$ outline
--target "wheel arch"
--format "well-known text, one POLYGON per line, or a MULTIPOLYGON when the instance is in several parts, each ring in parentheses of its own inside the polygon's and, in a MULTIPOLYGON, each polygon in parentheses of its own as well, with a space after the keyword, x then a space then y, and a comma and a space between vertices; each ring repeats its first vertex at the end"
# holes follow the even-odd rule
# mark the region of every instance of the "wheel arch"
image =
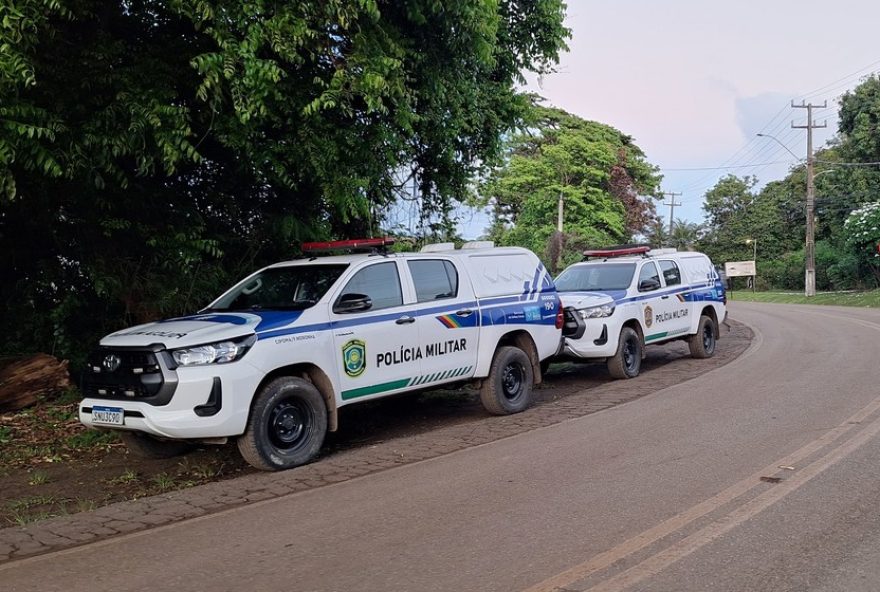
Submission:
POLYGON ((697 318, 697 328, 699 325, 699 317, 704 315, 709 317, 712 321, 716 339, 719 337, 720 332, 720 328, 718 316, 714 306, 708 305, 701 310, 700 314, 697 318))
POLYGON ((338 428, 338 412, 334 388, 332 382, 323 370, 313 364, 302 363, 289 365, 277 368, 264 376, 253 395, 251 405, 256 398, 256 394, 260 392, 264 386, 276 378, 288 376, 305 379, 313 385, 319 392, 326 405, 328 416, 328 431, 335 432, 338 428))
MULTIPOLYGON (((538 356, 537 348, 531 335, 526 330, 514 330, 502 335, 496 344, 492 352, 493 357, 498 348, 504 346, 512 346, 517 347, 526 353, 531 363, 533 372, 534 384, 540 384, 542 381, 542 374, 540 370, 540 360, 538 356)), ((491 358, 489 362, 491 365, 491 358)))
MULTIPOLYGON (((628 319, 621 327, 621 331, 624 327, 628 327, 634 330, 637 334, 641 342, 642 359, 646 358, 645 343, 645 334, 641 324, 637 319, 628 319)), ((619 340, 619 334, 618 337, 619 340)))

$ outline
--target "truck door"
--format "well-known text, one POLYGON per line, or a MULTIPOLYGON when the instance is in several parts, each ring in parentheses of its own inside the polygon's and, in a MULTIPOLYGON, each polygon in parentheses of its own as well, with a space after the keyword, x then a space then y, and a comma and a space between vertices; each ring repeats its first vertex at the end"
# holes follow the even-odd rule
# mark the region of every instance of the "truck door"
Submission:
POLYGON ((427 259, 407 259, 407 266, 411 277, 416 298, 422 311, 419 324, 420 335, 424 356, 422 363, 422 376, 418 384, 427 384, 449 382, 473 376, 476 364, 479 334, 479 313, 471 284, 459 271, 453 261, 439 258, 427 259))
POLYGON ((694 302, 687 300, 685 285, 682 279, 682 271, 674 260, 659 260, 659 265, 665 288, 664 293, 669 295, 668 300, 672 303, 671 312, 672 318, 666 326, 668 331, 672 334, 688 333, 693 322, 694 308, 694 302))
POLYGON ((405 302, 397 260, 381 260, 358 270, 333 298, 330 314, 342 401, 376 397, 406 388, 421 374, 421 353, 416 312, 418 304, 405 302))
POLYGON ((671 294, 663 288, 658 269, 655 261, 647 261, 642 264, 639 272, 637 288, 641 296, 646 296, 640 301, 643 309, 643 324, 646 344, 664 340, 676 334, 674 323, 674 312, 679 304, 677 297, 671 294))

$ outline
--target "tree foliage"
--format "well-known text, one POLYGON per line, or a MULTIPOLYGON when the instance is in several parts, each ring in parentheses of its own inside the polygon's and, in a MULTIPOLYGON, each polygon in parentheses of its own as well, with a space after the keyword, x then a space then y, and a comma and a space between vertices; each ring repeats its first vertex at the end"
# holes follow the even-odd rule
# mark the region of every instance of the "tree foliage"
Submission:
POLYGON ((501 136, 528 110, 529 100, 515 92, 524 71, 548 72, 567 38, 562 0, 474 0, 446 3, 429 0, 319 0, 268 2, 261 0, 68 0, 25 0, 0 5, 0 235, 3 319, 15 334, 5 349, 55 349, 68 356, 108 328, 196 307, 246 269, 293 254, 295 241, 374 232, 402 177, 416 178, 426 209, 441 214, 466 193, 470 178, 501 153, 501 136))
POLYGON ((873 202, 853 211, 845 221, 843 236, 847 246, 853 253, 861 264, 873 274, 876 283, 880 284, 880 202, 873 202))
POLYGON ((507 159, 491 172, 479 189, 481 199, 492 206, 494 213, 493 225, 489 231, 490 237, 502 244, 515 244, 528 247, 550 260, 550 239, 556 231, 559 199, 564 202, 563 236, 557 238, 554 254, 559 251, 565 262, 577 257, 583 248, 625 241, 635 234, 643 233, 655 216, 653 197, 658 190, 660 179, 656 167, 650 165, 632 138, 609 126, 585 120, 561 110, 535 105, 532 117, 524 122, 524 130, 510 137, 507 143, 507 159))

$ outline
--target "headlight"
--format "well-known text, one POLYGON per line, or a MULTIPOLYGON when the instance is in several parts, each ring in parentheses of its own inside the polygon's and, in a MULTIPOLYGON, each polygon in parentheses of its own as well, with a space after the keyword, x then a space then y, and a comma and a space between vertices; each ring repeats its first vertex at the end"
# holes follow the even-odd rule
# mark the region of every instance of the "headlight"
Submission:
POLYGON ((209 344, 174 350, 171 352, 174 360, 179 366, 188 366, 229 363, 241 358, 253 344, 255 340, 254 335, 246 338, 237 340, 230 340, 209 344))
POLYGON ((582 319, 601 318, 611 316, 615 310, 615 306, 611 304, 597 306, 584 309, 579 309, 578 312, 582 319))

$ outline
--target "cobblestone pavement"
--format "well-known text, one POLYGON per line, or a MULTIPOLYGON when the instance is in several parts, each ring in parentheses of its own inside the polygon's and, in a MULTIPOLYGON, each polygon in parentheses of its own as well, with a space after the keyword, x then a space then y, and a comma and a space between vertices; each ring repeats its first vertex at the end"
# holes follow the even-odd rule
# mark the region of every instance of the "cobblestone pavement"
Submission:
POLYGON ((259 473, 132 501, 121 502, 92 511, 50 519, 26 526, 0 529, 0 564, 29 556, 47 553, 118 535, 196 517, 241 505, 282 496, 348 480, 394 467, 440 456, 597 412, 663 389, 727 364, 745 351, 751 343, 753 334, 745 325, 732 321, 722 331, 715 356, 707 361, 687 357, 687 346, 681 342, 648 348, 647 370, 636 379, 615 381, 608 379, 588 381, 588 389, 577 378, 577 371, 566 369, 553 374, 542 389, 539 404, 523 413, 507 416, 489 416, 474 422, 456 424, 422 433, 342 451, 305 466, 279 473, 259 473))

